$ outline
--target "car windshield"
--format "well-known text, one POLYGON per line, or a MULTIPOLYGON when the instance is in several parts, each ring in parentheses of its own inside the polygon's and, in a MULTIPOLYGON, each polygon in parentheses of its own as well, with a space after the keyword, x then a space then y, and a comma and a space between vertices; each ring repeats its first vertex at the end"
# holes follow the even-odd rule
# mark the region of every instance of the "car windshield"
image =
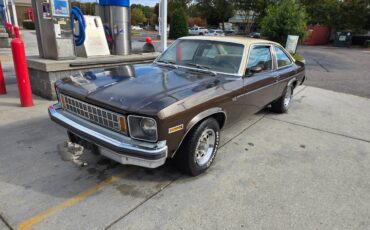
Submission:
POLYGON ((156 61, 159 62, 168 63, 195 68, 207 69, 218 72, 233 74, 237 74, 239 71, 244 50, 244 46, 241 44, 216 41, 198 40, 186 40, 182 39, 177 41, 166 50, 156 61))

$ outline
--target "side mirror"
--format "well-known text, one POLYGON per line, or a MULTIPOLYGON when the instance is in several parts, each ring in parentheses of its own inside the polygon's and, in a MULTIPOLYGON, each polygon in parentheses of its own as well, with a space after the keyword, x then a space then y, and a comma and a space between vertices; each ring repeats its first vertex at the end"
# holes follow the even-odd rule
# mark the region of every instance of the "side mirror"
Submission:
POLYGON ((261 72, 263 69, 260 65, 255 65, 257 66, 253 66, 250 70, 250 71, 252 74, 261 72))
POLYGON ((259 65, 257 65, 252 67, 248 69, 246 69, 246 71, 245 76, 248 77, 252 76, 253 74, 258 73, 264 70, 263 69, 260 65, 259 65))

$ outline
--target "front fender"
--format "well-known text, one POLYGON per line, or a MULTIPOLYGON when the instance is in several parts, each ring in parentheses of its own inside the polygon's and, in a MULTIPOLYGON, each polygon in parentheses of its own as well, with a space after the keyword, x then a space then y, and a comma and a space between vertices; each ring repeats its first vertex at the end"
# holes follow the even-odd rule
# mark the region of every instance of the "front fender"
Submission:
POLYGON ((219 107, 215 107, 206 110, 199 113, 191 119, 185 127, 185 133, 182 138, 178 145, 177 149, 174 151, 171 157, 173 157, 174 156, 186 137, 192 129, 193 128, 200 122, 206 118, 217 114, 223 114, 224 118, 224 123, 219 127, 222 128, 227 121, 227 115, 225 111, 221 108, 219 107))

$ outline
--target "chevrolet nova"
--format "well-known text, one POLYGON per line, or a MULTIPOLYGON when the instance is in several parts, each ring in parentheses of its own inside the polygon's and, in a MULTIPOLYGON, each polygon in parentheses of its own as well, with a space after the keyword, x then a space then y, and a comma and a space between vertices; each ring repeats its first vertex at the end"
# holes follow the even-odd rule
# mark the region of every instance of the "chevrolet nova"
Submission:
POLYGON ((177 166, 186 173, 195 176, 208 169, 214 159, 219 145, 221 129, 259 111, 270 104, 273 112, 284 113, 289 109, 294 89, 297 85, 302 84, 305 78, 305 68, 303 63, 295 60, 285 49, 278 44, 267 40, 244 38, 218 37, 184 37, 176 41, 151 64, 127 65, 76 74, 59 81, 55 85, 59 103, 49 107, 49 114, 51 119, 67 129, 70 141, 92 146, 102 155, 121 163, 153 168, 159 167, 172 158, 177 166))

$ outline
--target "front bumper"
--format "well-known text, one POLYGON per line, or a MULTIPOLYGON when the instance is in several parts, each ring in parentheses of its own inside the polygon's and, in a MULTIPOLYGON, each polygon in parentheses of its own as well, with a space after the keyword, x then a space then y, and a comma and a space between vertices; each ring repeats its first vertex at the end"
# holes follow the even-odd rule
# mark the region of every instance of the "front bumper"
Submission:
POLYGON ((156 168, 164 164, 166 160, 168 152, 168 149, 165 141, 154 143, 150 143, 134 140, 128 137, 103 128, 69 113, 62 110, 59 104, 56 104, 49 107, 48 111, 51 119, 71 132, 75 135, 98 146, 101 154, 113 160, 123 164, 135 165, 150 168, 156 168))

